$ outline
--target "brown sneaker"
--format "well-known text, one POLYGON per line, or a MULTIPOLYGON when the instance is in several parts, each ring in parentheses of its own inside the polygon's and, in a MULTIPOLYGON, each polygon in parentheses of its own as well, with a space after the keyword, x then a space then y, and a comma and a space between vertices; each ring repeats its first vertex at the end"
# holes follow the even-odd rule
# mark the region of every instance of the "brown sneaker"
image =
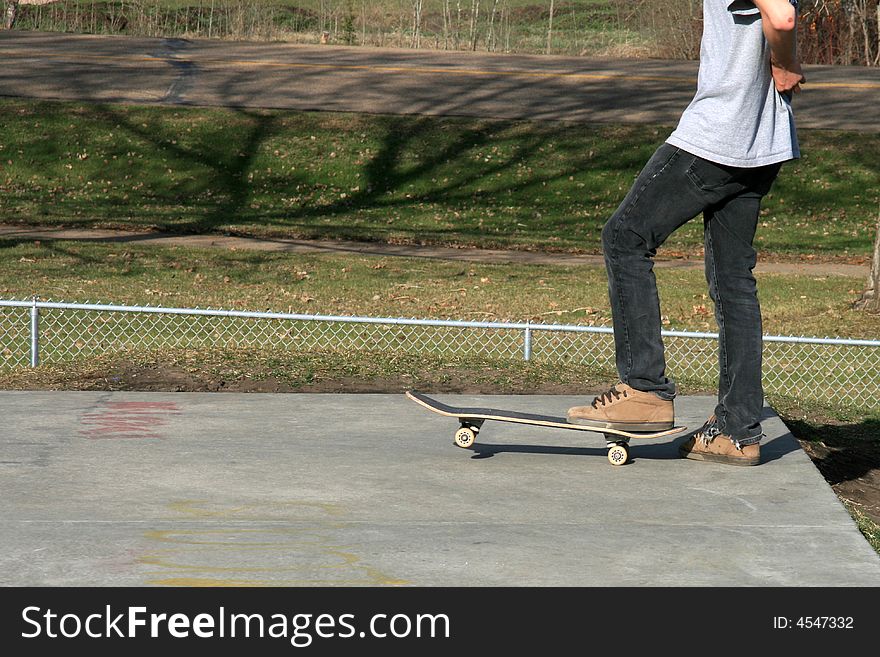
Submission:
POLYGON ((653 393, 639 391, 623 383, 618 383, 607 392, 595 398, 589 406, 574 407, 568 410, 567 419, 570 423, 586 426, 615 429, 623 431, 646 432, 662 431, 674 427, 674 405, 672 400, 665 400, 653 393))
POLYGON ((748 466, 758 465, 760 461, 760 447, 758 443, 747 445, 740 445, 729 436, 719 432, 713 416, 679 448, 679 453, 683 458, 720 463, 729 465, 748 466))

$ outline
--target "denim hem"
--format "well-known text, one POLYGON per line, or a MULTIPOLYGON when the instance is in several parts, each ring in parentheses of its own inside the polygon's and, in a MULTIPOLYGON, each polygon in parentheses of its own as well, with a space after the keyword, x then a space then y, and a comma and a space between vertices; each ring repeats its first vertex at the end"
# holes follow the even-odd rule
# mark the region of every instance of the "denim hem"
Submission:
POLYGON ((634 385, 630 382, 622 379, 621 382, 640 392, 651 393, 666 401, 670 401, 676 398, 677 394, 674 382, 669 383, 672 386, 673 392, 668 392, 664 390, 646 390, 634 385))
POLYGON ((762 433, 754 436, 739 438, 738 439, 733 437, 730 438, 733 443, 739 447, 743 447, 755 444, 759 444, 765 434, 762 433))

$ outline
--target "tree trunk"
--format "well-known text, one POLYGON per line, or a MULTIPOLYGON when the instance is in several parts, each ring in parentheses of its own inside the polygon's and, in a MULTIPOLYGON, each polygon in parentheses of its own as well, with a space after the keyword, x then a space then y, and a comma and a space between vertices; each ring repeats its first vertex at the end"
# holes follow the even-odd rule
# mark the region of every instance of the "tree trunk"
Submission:
POLYGON ((868 279, 866 288, 860 299, 855 302, 854 308, 871 312, 880 312, 880 218, 878 218, 877 232, 875 238, 871 270, 868 279))
MULTIPOLYGON (((880 4, 878 4, 876 12, 877 23, 878 41, 880 41, 880 4)), ((880 42, 876 45, 878 46, 877 51, 875 62, 875 65, 880 66, 880 42)))
POLYGON ((554 13, 554 0, 550 0, 549 15, 549 21, 547 35, 547 41, 546 54, 551 54, 552 38, 553 23, 554 13))
POLYGON ((422 13, 422 0, 412 0, 413 12, 413 35, 411 43, 411 47, 418 49, 420 48, 422 13))
POLYGON ((498 0, 493 0, 491 16, 489 23, 489 28, 487 38, 487 51, 491 51, 495 49, 495 42, 496 42, 494 26, 497 6, 498 4, 498 0))
POLYGON ((7 5, 6 9, 5 24, 6 29, 13 29, 18 11, 19 0, 10 0, 5 4, 7 5))
POLYGON ((479 18, 480 0, 473 0, 471 13, 470 36, 470 49, 475 52, 478 38, 477 31, 479 18))
POLYGON ((444 0, 443 13, 443 26, 444 46, 444 50, 449 50, 449 13, 450 9, 449 4, 449 0, 444 0))

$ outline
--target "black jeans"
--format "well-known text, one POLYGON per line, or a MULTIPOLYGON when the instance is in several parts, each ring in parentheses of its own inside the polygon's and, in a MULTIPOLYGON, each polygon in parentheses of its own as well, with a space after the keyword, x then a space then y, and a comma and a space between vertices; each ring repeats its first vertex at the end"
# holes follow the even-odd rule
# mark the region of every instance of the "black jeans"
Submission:
POLYGON ((756 284, 752 271, 757 261, 753 243, 762 197, 770 190, 782 164, 751 168, 738 168, 715 164, 665 143, 653 154, 620 206, 603 228, 602 241, 608 277, 619 379, 638 390, 651 391, 668 400, 675 396, 675 383, 666 376, 659 301, 652 261, 658 247, 679 227, 702 212, 704 218, 705 272, 719 330, 719 394, 715 413, 719 430, 744 445, 759 442, 762 436, 760 421, 764 395, 761 382, 762 326, 756 284))

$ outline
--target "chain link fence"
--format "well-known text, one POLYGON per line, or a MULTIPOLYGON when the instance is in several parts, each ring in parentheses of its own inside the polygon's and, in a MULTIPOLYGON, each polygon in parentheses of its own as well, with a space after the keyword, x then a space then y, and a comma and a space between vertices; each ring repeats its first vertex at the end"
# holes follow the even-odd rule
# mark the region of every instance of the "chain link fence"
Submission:
MULTIPOLYGON (((170 349, 250 348, 348 352, 355 350, 427 355, 477 356, 500 360, 526 360, 548 364, 575 364, 612 379, 615 375, 613 335, 610 328, 564 325, 310 315, 255 312, 58 303, 42 301, 0 300, 0 368, 35 367, 40 363, 62 363, 108 353, 170 349)), ((764 336, 764 385, 766 394, 871 412, 880 411, 880 340, 764 336)), ((709 388, 717 386, 717 334, 674 331, 663 331, 669 374, 682 384, 709 388)))

